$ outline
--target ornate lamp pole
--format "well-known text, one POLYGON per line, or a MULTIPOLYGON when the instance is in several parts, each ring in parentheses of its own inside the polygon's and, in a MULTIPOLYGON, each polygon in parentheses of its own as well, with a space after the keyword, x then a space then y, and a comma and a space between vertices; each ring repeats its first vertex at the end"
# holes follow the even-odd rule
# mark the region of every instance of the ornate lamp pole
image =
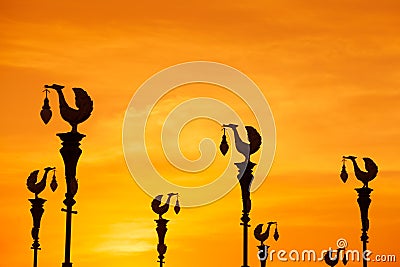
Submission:
POLYGON ((363 244, 363 267, 367 267, 367 260, 365 257, 365 253, 367 249, 367 244, 369 238, 367 232, 369 229, 369 223, 368 212, 371 201, 370 195, 373 189, 368 187, 368 182, 372 181, 377 175, 378 171, 378 167, 372 159, 368 158, 363 158, 365 165, 366 172, 362 171, 358 166, 355 156, 343 156, 343 163, 341 175, 340 174, 341 178, 344 183, 347 181, 348 176, 345 165, 345 160, 348 159, 352 161, 354 168, 354 172, 357 179, 363 183, 363 187, 354 189, 357 191, 358 195, 357 203, 358 203, 360 209, 362 226, 362 231, 361 240, 363 244))
MULTIPOLYGON (((242 267, 248 267, 248 228, 250 227, 249 223, 250 219, 249 215, 251 208, 250 189, 253 178, 252 170, 256 164, 250 161, 250 156, 254 153, 259 150, 261 143, 261 137, 259 133, 253 127, 249 126, 245 126, 247 133, 249 144, 242 141, 236 129, 239 125, 231 124, 224 124, 223 127, 226 128, 230 128, 233 130, 235 139, 236 150, 240 153, 245 157, 245 161, 238 163, 234 163, 239 170, 238 177, 241 189, 242 201, 242 215, 241 219, 243 228, 243 263, 242 267)), ((220 147, 222 154, 225 155, 228 149, 228 145, 226 141, 225 130, 224 128, 224 133, 222 141, 220 147)))
POLYGON ((254 230, 254 235, 257 240, 260 241, 260 245, 256 247, 259 249, 258 253, 258 257, 260 261, 261 267, 265 267, 266 265, 266 261, 268 257, 268 249, 270 246, 264 244, 264 243, 268 238, 270 234, 270 229, 272 225, 275 225, 274 239, 277 241, 279 237, 279 235, 277 227, 277 222, 268 222, 267 225, 268 225, 265 232, 263 234, 262 231, 263 224, 259 224, 254 230))
MULTIPOLYGON (((42 179, 38 183, 37 181, 39 170, 32 171, 27 180, 27 186, 28 190, 35 194, 35 198, 29 200, 31 203, 32 207, 30 210, 33 220, 33 227, 31 231, 31 235, 34 241, 31 248, 34 252, 33 267, 38 267, 38 250, 40 250, 39 236, 39 232, 41 220, 44 210, 43 206, 47 199, 40 198, 38 195, 45 189, 48 172, 56 169, 52 167, 48 167, 44 169, 44 174, 42 179)), ((53 192, 57 189, 57 183, 55 179, 55 174, 53 174, 53 179, 50 186, 53 192)))
POLYGON ((156 230, 158 235, 158 243, 157 248, 158 254, 158 262, 160 263, 160 267, 162 267, 164 263, 164 254, 166 253, 167 247, 165 243, 165 237, 167 230, 168 230, 166 226, 169 220, 162 218, 162 215, 166 213, 169 209, 170 201, 173 196, 177 196, 176 203, 174 209, 175 213, 178 214, 180 210, 179 202, 177 193, 169 193, 166 202, 163 206, 161 200, 164 195, 159 195, 154 198, 151 204, 152 209, 155 213, 159 215, 159 218, 155 221, 157 224, 156 230))
MULTIPOLYGON (((59 105, 61 117, 73 127, 70 132, 56 134, 62 141, 62 148, 60 149, 60 153, 63 159, 65 170, 66 187, 67 189, 63 203, 67 206, 61 210, 66 213, 66 228, 65 251, 65 260, 62 266, 65 267, 72 267, 72 264, 70 260, 71 250, 71 236, 72 214, 77 214, 77 212, 72 210, 72 208, 76 203, 74 197, 78 189, 78 182, 76 178, 76 169, 78 161, 82 151, 79 147, 80 145, 80 141, 86 136, 77 131, 77 126, 89 118, 93 109, 93 102, 85 90, 78 88, 73 88, 75 95, 75 103, 78 109, 71 108, 66 101, 62 90, 64 86, 54 84, 50 86, 45 84, 45 88, 53 89, 57 92, 59 99, 59 105)), ((50 120, 51 116, 50 108, 47 97, 47 90, 46 92, 46 96, 42 110, 41 116, 45 124, 50 120)))

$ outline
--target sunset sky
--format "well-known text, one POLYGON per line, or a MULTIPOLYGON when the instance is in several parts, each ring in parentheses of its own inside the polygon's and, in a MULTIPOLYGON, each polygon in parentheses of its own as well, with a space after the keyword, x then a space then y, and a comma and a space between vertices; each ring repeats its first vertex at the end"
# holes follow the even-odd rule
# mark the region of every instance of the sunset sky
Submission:
MULTIPOLYGON (((44 102, 43 85, 56 83, 66 85, 65 94, 70 105, 75 101, 71 87, 81 87, 88 91, 94 102, 94 110, 91 118, 77 129, 88 136, 81 141, 83 152, 78 165, 79 190, 76 196, 78 215, 73 215, 72 258, 73 266, 82 267, 123 266, 157 266, 155 216, 150 207, 152 198, 142 191, 131 176, 124 159, 122 137, 124 115, 134 93, 149 77, 170 66, 189 61, 212 61, 232 66, 250 77, 262 91, 272 110, 276 127, 276 154, 271 170, 262 186, 252 194, 253 206, 250 217, 249 266, 259 266, 253 230, 257 224, 277 220, 280 234, 280 241, 267 240, 272 249, 296 250, 336 248, 336 240, 346 238, 350 249, 360 249, 361 222, 354 189, 360 186, 348 161, 349 181, 344 185, 339 177, 342 155, 357 155, 363 168, 362 157, 371 157, 379 166, 378 177, 369 184, 373 188, 370 212, 369 249, 376 254, 395 254, 400 261, 400 193, 400 168, 398 156, 400 145, 400 2, 396 0, 364 1, 359 0, 291 1, 159 1, 28 1, 1 1, 0 8, 0 79, 3 95, 0 99, 1 123, 0 144, 1 266, 23 267, 32 265, 30 199, 34 196, 26 188, 26 179, 32 170, 56 165, 59 189, 53 194, 48 187, 40 196, 47 199, 40 234, 39 266, 60 266, 64 259, 65 214, 60 211, 65 190, 63 163, 59 153, 60 141, 56 133, 69 131, 71 127, 60 118, 56 93, 48 95, 54 118, 45 126, 38 115, 44 102)), ((166 267, 242 266, 242 241, 240 188, 236 187, 219 201, 200 207, 182 209, 180 215, 168 212, 166 267)), ((225 90, 207 85, 189 85, 178 88, 161 99, 152 117, 150 153, 157 169, 172 180, 187 186, 207 184, 217 177, 228 160, 218 152, 212 166, 203 173, 181 176, 164 158, 160 145, 159 127, 168 112, 183 101, 196 97, 210 97, 224 101, 238 112, 245 124, 255 125, 251 110, 225 90)), ((199 144, 203 137, 209 137, 219 146, 222 132, 219 124, 198 120, 186 125, 179 139, 185 156, 192 160, 200 157, 199 144)), ((272 261, 266 266, 326 266, 323 262, 303 263, 272 261)), ((369 266, 396 266, 396 263, 376 263, 369 266)), ((346 266, 362 266, 351 262, 346 266)))

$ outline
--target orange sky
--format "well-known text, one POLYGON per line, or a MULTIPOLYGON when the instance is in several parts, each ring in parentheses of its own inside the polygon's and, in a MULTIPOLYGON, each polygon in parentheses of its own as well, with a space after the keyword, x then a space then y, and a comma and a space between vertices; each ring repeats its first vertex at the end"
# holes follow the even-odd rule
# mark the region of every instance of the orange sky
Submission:
MULTIPOLYGON (((1 216, 0 245, 3 266, 28 267, 32 260, 30 229, 32 224, 27 199, 33 196, 25 187, 26 178, 32 170, 52 165, 57 166, 60 187, 54 194, 47 190, 40 195, 47 200, 40 236, 39 266, 60 266, 63 261, 64 231, 64 214, 60 212, 65 186, 62 175, 63 164, 58 152, 61 143, 55 133, 70 130, 59 116, 55 94, 49 94, 54 119, 45 127, 38 116, 43 101, 42 86, 54 82, 67 86, 66 94, 69 102, 73 101, 72 86, 84 87, 94 100, 95 109, 91 118, 78 128, 88 136, 82 142, 83 153, 78 166, 79 191, 76 197, 79 214, 73 218, 72 261, 75 266, 128 266, 137 265, 156 266, 156 250, 155 215, 150 208, 151 199, 136 185, 126 167, 122 150, 122 125, 125 111, 134 92, 150 76, 169 66, 188 61, 201 60, 220 62, 236 68, 251 78, 263 92, 270 105, 275 119, 277 134, 277 147, 275 161, 265 183, 252 195, 251 234, 256 224, 277 219, 281 236, 277 243, 269 241, 274 249, 325 249, 336 244, 338 238, 346 238, 351 249, 360 248, 360 221, 354 188, 360 185, 351 171, 348 184, 343 185, 339 177, 342 154, 373 157, 380 169, 379 177, 369 185, 374 189, 370 211, 370 249, 381 254, 399 254, 400 203, 398 194, 400 170, 398 163, 400 104, 400 1, 254 1, 250 4, 239 1, 200 1, 136 2, 122 0, 108 1, 2 1, 0 7, 0 71, 3 96, 0 100, 1 122, 0 186, 1 216)), ((198 208, 183 209, 178 216, 171 213, 166 216, 170 220, 167 242, 166 266, 241 266, 240 191, 237 187, 220 201, 198 208)), ((185 151, 188 157, 196 157, 201 134, 215 135, 215 143, 220 141, 220 127, 198 130, 195 124, 183 132, 181 143, 194 145, 185 151)), ((160 108, 200 93, 202 88, 179 91, 180 96, 168 95, 160 103, 160 108)), ((254 237, 250 236, 250 266, 258 266, 254 237)), ((273 261, 268 266, 299 265, 273 261)), ((221 164, 228 162, 218 153, 216 160, 221 164)), ((323 263, 302 263, 308 266, 323 266, 323 263)), ((370 266, 396 266, 389 262, 370 266)), ((252 123, 252 118, 244 114, 245 123, 252 123)), ((209 176, 204 176, 199 182, 208 182, 209 176)), ((219 92, 217 97, 225 99, 224 92, 219 92)), ((361 264, 349 263, 349 267, 361 264)))

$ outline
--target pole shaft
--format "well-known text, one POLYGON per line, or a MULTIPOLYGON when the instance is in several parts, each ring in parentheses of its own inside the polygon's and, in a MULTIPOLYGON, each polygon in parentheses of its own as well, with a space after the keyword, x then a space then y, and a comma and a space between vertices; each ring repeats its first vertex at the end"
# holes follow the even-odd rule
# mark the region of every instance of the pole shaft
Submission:
POLYGON ((249 224, 248 224, 250 220, 248 212, 243 211, 243 215, 241 218, 242 222, 241 225, 243 225, 243 263, 242 267, 249 267, 248 264, 248 230, 249 224))
POLYGON ((79 147, 80 146, 80 142, 85 135, 75 132, 69 132, 67 133, 61 133, 57 134, 63 142, 60 151, 64 163, 65 169, 65 175, 67 191, 65 195, 66 199, 62 202, 65 204, 66 208, 61 210, 66 212, 66 226, 65 249, 65 258, 62 267, 72 267, 71 258, 71 239, 72 217, 72 213, 77 214, 72 209, 76 202, 74 199, 75 193, 76 195, 78 189, 78 185, 76 175, 77 164, 82 151, 79 147))
POLYGON ((29 199, 32 205, 32 207, 30 210, 32 215, 33 221, 33 227, 31 231, 31 234, 33 239, 33 243, 31 247, 34 251, 33 267, 37 267, 38 265, 38 250, 40 250, 39 238, 39 234, 41 219, 44 212, 44 207, 43 207, 46 200, 38 197, 33 198, 35 199, 29 199))
POLYGON ((363 243, 363 267, 367 267, 367 261, 365 257, 365 252, 367 249, 367 240, 364 240, 363 243))
POLYGON ((238 163, 235 163, 239 170, 239 174, 238 177, 241 190, 242 200, 242 215, 241 219, 243 227, 243 263, 242 267, 249 267, 248 264, 248 231, 249 223, 250 219, 249 214, 251 210, 250 187, 253 180, 252 169, 256 164, 250 161, 246 162, 238 163))
POLYGON ((166 254, 167 248, 167 247, 165 243, 165 236, 167 232, 167 224, 169 220, 163 219, 164 218, 160 218, 157 220, 154 221, 158 224, 157 225, 156 230, 158 237, 157 251, 159 255, 158 256, 158 262, 160 263, 160 267, 163 267, 165 255, 164 257, 165 252, 166 254))
POLYGON ((357 203, 358 203, 360 210, 361 217, 362 231, 361 239, 363 246, 363 267, 367 267, 368 262, 366 258, 365 257, 365 251, 367 250, 367 246, 368 240, 369 238, 367 233, 369 229, 370 225, 368 216, 368 212, 371 201, 370 195, 373 190, 373 189, 366 187, 362 187, 364 188, 356 188, 355 190, 357 191, 358 195, 357 203))
POLYGON ((71 237, 72 219, 72 207, 70 206, 67 207, 66 216, 66 230, 65 249, 65 263, 70 263, 70 257, 71 241, 71 237))
POLYGON ((38 263, 38 252, 36 247, 34 250, 34 258, 33 267, 37 267, 38 265, 37 261, 38 263))
POLYGON ((249 224, 245 223, 243 225, 243 267, 247 267, 248 265, 248 225, 249 224))

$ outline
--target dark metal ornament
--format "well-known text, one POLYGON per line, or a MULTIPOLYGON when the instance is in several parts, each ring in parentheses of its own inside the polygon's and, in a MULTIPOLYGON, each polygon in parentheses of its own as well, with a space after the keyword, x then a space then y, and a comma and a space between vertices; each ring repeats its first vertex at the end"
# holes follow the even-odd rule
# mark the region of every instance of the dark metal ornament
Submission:
POLYGON ((279 238, 279 235, 277 225, 276 226, 274 234, 274 238, 276 242, 279 238))
POLYGON ((343 163, 341 172, 340 177, 345 184, 348 178, 348 172, 347 174, 345 163, 345 159, 343 159, 343 163))
POLYGON ((180 211, 179 199, 177 198, 174 209, 174 210, 177 215, 180 211))
POLYGON ((49 122, 52 116, 52 112, 49 104, 49 100, 47 96, 47 95, 49 92, 48 88, 47 90, 46 88, 43 92, 47 93, 46 94, 40 115, 43 122, 46 124, 49 122))
POLYGON ((224 133, 222 137, 222 140, 220 145, 220 149, 221 153, 225 156, 228 151, 229 147, 229 146, 226 139, 225 128, 224 129, 224 133))
POLYGON ((53 192, 57 189, 58 185, 55 174, 55 169, 53 172, 52 180, 50 184, 50 187, 53 192))

